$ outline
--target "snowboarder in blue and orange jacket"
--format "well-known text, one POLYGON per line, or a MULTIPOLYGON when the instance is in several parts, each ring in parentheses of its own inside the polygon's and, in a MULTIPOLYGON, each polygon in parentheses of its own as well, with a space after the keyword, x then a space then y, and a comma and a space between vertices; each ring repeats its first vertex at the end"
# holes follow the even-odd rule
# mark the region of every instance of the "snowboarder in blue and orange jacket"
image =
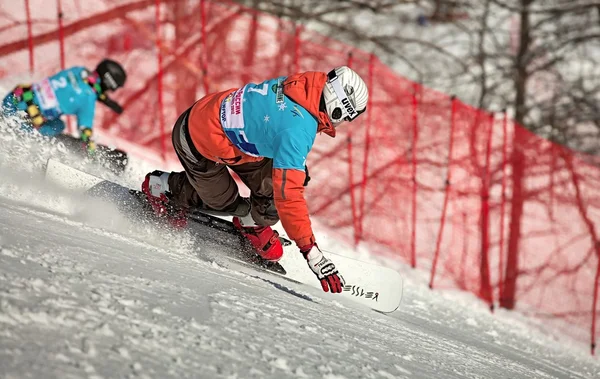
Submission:
POLYGON ((122 87, 126 80, 126 72, 120 64, 110 59, 105 59, 98 64, 94 71, 78 66, 63 70, 51 76, 31 85, 19 85, 3 99, 3 115, 10 116, 21 113, 26 121, 24 127, 30 130, 35 129, 42 135, 52 137, 60 136, 65 129, 65 123, 59 118, 63 115, 73 115, 77 117, 80 140, 89 153, 95 152, 96 147, 92 137, 92 130, 97 100, 101 102, 117 113, 121 113, 122 109, 120 105, 109 98, 108 93, 122 87))
POLYGON ((317 247, 311 225, 308 208, 303 195, 307 179, 306 160, 318 133, 322 132, 334 137, 337 127, 345 121, 352 121, 365 111, 368 99, 368 88, 356 72, 343 65, 328 72, 307 72, 271 79, 258 84, 251 83, 239 88, 208 95, 195 103, 179 117, 173 130, 172 139, 175 150, 185 171, 171 173, 156 171, 147 174, 141 189, 148 197, 156 214, 169 216, 174 224, 184 223, 186 218, 169 215, 169 203, 176 205, 181 216, 181 209, 194 208, 219 211, 234 216, 233 223, 252 244, 260 256, 267 260, 276 261, 282 256, 283 250, 276 231, 270 227, 280 220, 289 237, 294 240, 321 284, 324 291, 341 292, 345 283, 332 261, 326 258, 317 247), (240 197, 236 183, 228 171, 229 166, 252 191, 249 200, 240 197))

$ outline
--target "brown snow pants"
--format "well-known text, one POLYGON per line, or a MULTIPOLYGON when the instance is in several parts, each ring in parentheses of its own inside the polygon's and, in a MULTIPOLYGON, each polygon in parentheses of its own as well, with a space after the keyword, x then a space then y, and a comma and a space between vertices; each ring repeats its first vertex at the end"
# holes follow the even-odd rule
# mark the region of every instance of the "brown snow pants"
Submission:
POLYGON ((250 213, 256 225, 273 225, 279 221, 273 198, 272 169, 272 159, 265 158, 261 161, 229 166, 212 161, 201 155, 194 146, 188 133, 187 122, 189 116, 190 108, 180 116, 174 126, 172 134, 172 140, 175 151, 185 171, 171 173, 168 182, 173 201, 179 205, 185 207, 219 211, 242 217, 250 213), (239 195, 237 183, 229 172, 228 167, 239 176, 241 180, 251 191, 250 199, 244 199, 239 195))

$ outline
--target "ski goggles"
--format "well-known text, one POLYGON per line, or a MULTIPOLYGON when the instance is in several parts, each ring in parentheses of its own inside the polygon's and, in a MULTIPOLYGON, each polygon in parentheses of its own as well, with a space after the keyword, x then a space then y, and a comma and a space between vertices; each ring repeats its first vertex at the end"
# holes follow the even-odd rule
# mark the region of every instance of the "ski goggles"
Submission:
POLYGON ((330 71, 327 75, 329 83, 331 83, 332 86, 336 95, 342 104, 346 111, 347 115, 344 119, 346 121, 351 121, 358 117, 362 113, 366 110, 366 108, 361 111, 356 110, 355 105, 351 102, 346 93, 343 89, 339 77, 334 70, 330 71))

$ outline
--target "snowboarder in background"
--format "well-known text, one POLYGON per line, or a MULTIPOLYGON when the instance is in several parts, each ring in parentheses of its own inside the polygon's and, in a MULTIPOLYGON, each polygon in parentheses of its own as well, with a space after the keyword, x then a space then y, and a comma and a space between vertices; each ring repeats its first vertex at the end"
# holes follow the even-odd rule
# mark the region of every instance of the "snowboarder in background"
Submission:
POLYGON ((241 88, 210 94, 199 100, 181 115, 176 122, 172 134, 174 148, 185 171, 169 173, 157 170, 146 175, 142 188, 157 215, 167 217, 172 224, 184 226, 186 209, 193 208, 208 212, 215 211, 234 216, 233 223, 248 240, 263 259, 277 262, 284 252, 276 231, 270 227, 280 220, 289 237, 294 241, 321 283, 323 290, 340 293, 345 283, 332 261, 323 255, 316 243, 303 193, 308 180, 306 158, 312 147, 317 133, 322 132, 334 137, 338 126, 359 116, 366 108, 368 97, 367 86, 357 73, 344 65, 328 72, 308 72, 267 80, 259 84, 250 83, 241 88), (236 183, 227 168, 235 172, 251 191, 250 199, 240 197, 236 183))
POLYGON ((96 146, 94 142, 92 130, 97 100, 115 112, 120 114, 123 110, 119 104, 109 98, 107 94, 124 86, 127 76, 123 67, 118 63, 109 59, 104 59, 99 63, 94 71, 90 71, 84 67, 78 66, 63 70, 51 76, 31 85, 19 85, 3 99, 3 115, 12 116, 21 112, 26 123, 23 128, 30 130, 35 129, 43 136, 56 137, 71 147, 76 145, 91 155, 96 154, 96 146), (76 115, 79 133, 79 139, 63 133, 66 127, 64 121, 59 118, 63 115, 76 115))

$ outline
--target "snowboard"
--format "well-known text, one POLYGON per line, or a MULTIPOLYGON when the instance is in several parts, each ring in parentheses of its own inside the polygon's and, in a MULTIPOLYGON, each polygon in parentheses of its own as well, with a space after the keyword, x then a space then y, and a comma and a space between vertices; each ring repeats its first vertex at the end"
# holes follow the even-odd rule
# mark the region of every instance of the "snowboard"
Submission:
MULTIPOLYGON (((403 278, 396 270, 373 263, 361 261, 345 256, 326 251, 326 256, 330 257, 346 281, 342 294, 343 297, 382 313, 394 312, 400 305, 403 294, 403 278)), ((278 262, 267 262, 257 255, 227 217, 191 209, 188 213, 188 225, 200 225, 237 238, 240 242, 239 253, 229 257, 236 262, 258 270, 267 272, 294 282, 321 288, 314 274, 308 267, 304 259, 292 242, 283 235, 280 239, 284 247, 284 257, 278 262)), ((53 159, 49 159, 46 168, 46 181, 73 192, 84 193, 89 196, 107 201, 113 204, 126 216, 143 217, 153 216, 145 195, 141 192, 84 172, 63 164, 53 159)), ((335 299, 338 294, 326 294, 328 298, 335 299)))
MULTIPOLYGON (((104 166, 117 175, 121 174, 125 170, 128 160, 128 155, 125 151, 118 149, 113 149, 101 144, 97 144, 96 153, 93 158, 93 160, 104 165, 104 166)), ((79 155, 83 158, 89 156, 85 148, 84 149, 80 139, 67 134, 62 134, 55 137, 56 141, 61 142, 68 151, 79 155)))
MULTIPOLYGON (((167 225, 166 219, 157 217, 152 210, 144 193, 98 177, 63 164, 53 159, 49 159, 46 165, 46 181, 73 191, 83 193, 89 197, 109 202, 117 207, 119 212, 132 219, 149 218, 167 225)), ((188 228, 192 228, 205 239, 215 235, 198 230, 197 226, 201 226, 216 230, 233 236, 237 242, 235 253, 230 258, 236 258, 238 262, 253 265, 266 270, 285 275, 285 269, 278 263, 265 260, 256 254, 247 239, 242 236, 230 220, 197 210, 191 209, 187 211, 188 228)), ((285 238, 280 238, 282 245, 288 247, 292 242, 285 238)))

